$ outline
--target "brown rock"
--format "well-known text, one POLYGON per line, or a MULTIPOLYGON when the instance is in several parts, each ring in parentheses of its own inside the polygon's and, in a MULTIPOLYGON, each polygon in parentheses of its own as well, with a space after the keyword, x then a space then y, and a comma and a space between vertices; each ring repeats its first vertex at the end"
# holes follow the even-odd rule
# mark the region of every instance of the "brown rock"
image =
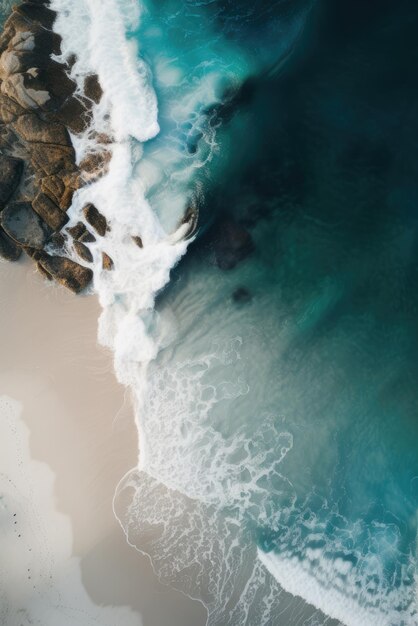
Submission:
POLYGON ((47 228, 41 221, 39 217, 34 211, 30 203, 26 202, 16 202, 8 205, 1 213, 1 224, 3 228, 10 237, 19 244, 31 247, 39 250, 43 248, 50 233, 47 228))
POLYGON ((0 211, 2 210, 13 194, 19 184, 23 170, 24 165, 22 160, 11 157, 0 155, 0 211))
POLYGON ((13 124, 13 128, 24 141, 31 143, 57 144, 63 146, 72 147, 71 140, 67 130, 62 124, 42 120, 34 113, 27 113, 20 116, 13 124))
POLYGON ((66 186, 62 178, 57 175, 51 175, 42 179, 40 183, 42 192, 50 198, 62 211, 66 211, 71 205, 74 190, 66 186))
POLYGON ((51 99, 50 95, 45 86, 41 87, 39 83, 34 85, 28 84, 28 80, 27 75, 17 74, 13 74, 4 80, 1 86, 1 92, 16 102, 25 109, 31 109, 44 108, 51 99))
POLYGON ((73 148, 54 145, 47 145, 40 143, 34 143, 30 144, 31 162, 35 170, 41 170, 41 172, 47 175, 52 175, 75 170, 75 154, 73 148))
POLYGON ((94 242, 97 240, 96 239, 92 233, 86 229, 84 233, 79 237, 79 239, 81 242, 88 243, 94 242))
POLYGON ((75 293, 79 293, 85 289, 91 282, 93 277, 93 273, 91 269, 82 266, 67 258, 58 256, 52 256, 44 254, 39 262, 43 269, 51 275, 58 282, 75 293))
POLYGON ((104 252, 102 252, 102 266, 104 270, 109 271, 113 269, 114 265, 113 260, 104 252))
POLYGON ((0 120, 5 124, 9 124, 15 120, 18 116, 25 112, 25 109, 5 94, 0 92, 0 120))
POLYGON ((8 236, 2 228, 0 228, 0 257, 6 260, 11 261, 16 261, 20 258, 22 251, 20 247, 8 236))
POLYGON ((61 211, 53 201, 47 196, 41 192, 40 192, 32 202, 32 207, 43 220, 49 226, 54 230, 58 231, 67 223, 69 219, 65 212, 61 211))
POLYGON ((48 241, 48 245, 52 245, 56 250, 62 252, 65 250, 66 246, 66 236, 61 232, 57 232, 52 234, 48 241))
POLYGON ((82 222, 78 222, 75 226, 68 228, 67 231, 71 236, 73 239, 78 240, 86 231, 86 227, 82 222))
POLYGON ((142 239, 140 236, 133 236, 132 239, 136 245, 140 248, 143 248, 143 244, 142 239))
POLYGON ((84 179, 90 182, 93 180, 98 178, 107 172, 107 167, 111 158, 111 154, 107 149, 102 151, 88 154, 81 162, 79 166, 84 179))
POLYGON ((77 253, 80 257, 80 258, 89 263, 93 262, 93 256, 91 252, 87 246, 81 242, 76 240, 75 240, 73 245, 77 253))
POLYGON ((99 103, 102 97, 103 93, 98 77, 95 73, 86 77, 84 83, 84 93, 86 97, 90 99, 96 103, 99 103))
POLYGON ((72 237, 75 240, 77 240, 83 243, 91 243, 96 241, 96 238, 88 231, 86 227, 82 222, 78 222, 75 226, 68 228, 67 231, 72 237))
POLYGON ((44 268, 40 262, 36 262, 37 268, 41 275, 49 281, 52 281, 53 279, 52 275, 44 268))
POLYGON ((100 236, 105 236, 107 229, 108 231, 107 220, 98 210, 93 204, 88 204, 83 208, 83 212, 86 220, 96 231, 100 236))
POLYGON ((61 106, 54 114, 55 119, 64 124, 69 130, 75 134, 80 134, 86 129, 89 124, 91 117, 89 113, 89 108, 88 103, 77 97, 71 96, 65 100, 61 106))

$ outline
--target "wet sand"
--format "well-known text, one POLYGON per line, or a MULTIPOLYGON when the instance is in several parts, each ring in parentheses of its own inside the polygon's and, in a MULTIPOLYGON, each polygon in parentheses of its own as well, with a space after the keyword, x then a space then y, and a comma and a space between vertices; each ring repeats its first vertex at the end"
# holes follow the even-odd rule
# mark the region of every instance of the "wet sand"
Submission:
MULTIPOLYGON (((21 418, 29 430, 30 459, 46 464, 53 473, 52 499, 56 511, 66 516, 71 533, 61 540, 71 542, 71 551, 80 567, 82 584, 93 604, 99 607, 116 607, 105 622, 99 618, 97 623, 134 624, 149 626, 198 626, 205 624, 206 615, 202 605, 158 584, 149 561, 129 547, 112 511, 112 500, 115 488, 121 477, 136 464, 137 440, 129 399, 124 389, 116 383, 112 369, 112 355, 97 345, 96 337, 99 306, 95 297, 76 297, 55 285, 47 284, 27 261, 14 264, 0 263, 0 347, 0 396, 8 396, 22 405, 21 418), (117 607, 129 607, 118 612, 117 607)), ((59 540, 60 523, 51 521, 59 540)), ((31 471, 31 480, 37 480, 38 472, 31 471)), ((1 448, 6 442, 0 440, 0 455, 4 454, 1 448)), ((35 491, 45 488, 37 483, 35 491)), ((55 616, 54 626, 61 625, 55 616)), ((9 450, 10 463, 14 462, 9 450)))

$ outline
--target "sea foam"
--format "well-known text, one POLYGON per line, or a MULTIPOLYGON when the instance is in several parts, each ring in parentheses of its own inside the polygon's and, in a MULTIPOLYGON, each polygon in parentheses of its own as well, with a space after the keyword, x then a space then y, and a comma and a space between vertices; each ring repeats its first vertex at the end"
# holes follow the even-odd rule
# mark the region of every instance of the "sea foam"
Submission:
MULTIPOLYGON (((52 0, 51 7, 59 14, 54 28, 63 38, 61 61, 74 54, 78 57, 70 73, 82 92, 84 77, 96 72, 104 91, 101 102, 94 106, 92 124, 83 135, 72 137, 79 161, 90 152, 101 149, 96 137, 103 132, 112 138, 111 159, 107 175, 76 193, 69 213, 71 226, 84 219, 82 208, 91 201, 107 219, 111 231, 90 245, 94 260, 94 287, 103 309, 99 322, 99 341, 114 351, 117 379, 132 389, 139 435, 139 465, 121 483, 117 496, 133 488, 130 505, 121 512, 115 499, 115 511, 131 544, 151 555, 158 576, 192 596, 201 598, 208 610, 210 624, 270 624, 275 614, 285 615, 287 605, 280 587, 302 597, 319 607, 350 625, 386 626, 392 623, 374 611, 365 612, 341 593, 326 589, 290 560, 282 563, 257 550, 250 529, 241 526, 246 511, 260 512, 260 498, 264 507, 264 518, 269 519, 269 490, 259 487, 266 481, 287 486, 278 466, 283 459, 271 459, 273 451, 264 445, 268 439, 283 442, 283 458, 292 447, 291 433, 272 430, 260 433, 260 444, 242 435, 230 442, 209 426, 208 410, 216 403, 246 395, 245 380, 220 380, 218 386, 201 384, 204 371, 223 358, 217 353, 205 354, 198 362, 188 361, 175 370, 168 368, 148 376, 151 361, 158 355, 160 347, 169 345, 176 327, 168 312, 159 315, 154 308, 156 294, 168 283, 171 270, 187 249, 187 225, 183 224, 173 233, 165 230, 149 198, 149 188, 161 186, 166 200, 172 193, 176 206, 186 211, 190 203, 189 178, 217 148, 212 132, 209 149, 201 161, 186 157, 169 142, 168 148, 157 140, 148 160, 144 160, 144 143, 156 137, 159 129, 157 100, 149 70, 131 36, 144 19, 140 3, 133 0, 106 0, 105 6, 98 0, 52 0), (164 186, 159 170, 160 165, 177 168, 175 180, 164 186), (115 268, 109 272, 102 269, 102 252, 111 256, 115 268), (274 472, 264 471, 263 465, 272 460, 274 472), (235 464, 241 450, 246 451, 240 467, 235 464), (132 238, 140 236, 144 247, 138 247, 132 238), (199 411, 198 423, 193 419, 193 410, 199 411)), ((204 97, 216 98, 214 85, 197 83, 196 91, 189 99, 194 105, 204 97)), ((177 103, 185 122, 187 101, 177 103)), ((164 79, 169 86, 174 74, 163 71, 164 79)), ((324 622, 318 612, 312 613, 317 624, 324 622)), ((200 131, 202 118, 198 116, 196 127, 200 131)), ((407 625, 415 624, 413 615, 407 625)))

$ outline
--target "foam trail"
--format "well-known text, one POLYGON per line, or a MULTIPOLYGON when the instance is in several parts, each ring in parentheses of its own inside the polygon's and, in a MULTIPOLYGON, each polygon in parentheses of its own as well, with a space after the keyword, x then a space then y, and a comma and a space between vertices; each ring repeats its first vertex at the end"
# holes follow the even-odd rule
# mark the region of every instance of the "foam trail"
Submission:
MULTIPOLYGON (((303 588, 303 596, 306 601, 322 610, 331 617, 340 620, 346 626, 402 626, 418 624, 418 617, 414 609, 402 611, 390 610, 390 608, 384 613, 379 606, 361 606, 355 596, 348 593, 346 588, 340 589, 330 586, 325 589, 316 579, 308 569, 310 564, 300 561, 297 557, 289 558, 284 558, 276 553, 266 553, 258 548, 258 557, 261 561, 282 587, 294 595, 299 596, 303 588)), ((392 590, 389 594, 389 606, 397 606, 402 599, 390 596, 396 596, 396 590, 392 590)), ((330 576, 335 575, 335 563, 327 565, 330 570, 330 576)), ((324 558, 323 566, 327 567, 324 558)))
POLYGON ((144 62, 137 59, 137 46, 127 39, 127 32, 137 27, 140 14, 137 3, 109 0, 104 11, 101 2, 54 0, 50 6, 58 13, 55 29, 63 36, 62 60, 75 53, 78 59, 72 70, 72 76, 77 82, 81 92, 84 76, 96 72, 104 91, 102 101, 94 108, 92 126, 80 137, 75 137, 74 142, 79 162, 94 146, 96 133, 107 132, 114 140, 110 147, 112 156, 108 173, 96 183, 82 189, 75 197, 69 214, 71 218, 69 226, 84 219, 81 208, 88 202, 93 202, 108 220, 110 231, 105 238, 97 237, 96 243, 91 245, 94 261, 94 286, 104 310, 99 325, 100 342, 114 350, 117 375, 121 382, 132 383, 136 376, 133 370, 137 364, 154 358, 158 349, 158 340, 147 332, 156 321, 152 311, 155 295, 168 281, 170 270, 187 248, 183 240, 170 240, 146 200, 142 182, 136 174, 135 167, 142 155, 141 142, 154 136, 158 131, 156 96, 150 82, 149 72, 144 62), (102 252, 106 252, 114 262, 114 268, 110 273, 102 269, 102 252), (140 235, 144 247, 140 249, 131 238, 140 235))

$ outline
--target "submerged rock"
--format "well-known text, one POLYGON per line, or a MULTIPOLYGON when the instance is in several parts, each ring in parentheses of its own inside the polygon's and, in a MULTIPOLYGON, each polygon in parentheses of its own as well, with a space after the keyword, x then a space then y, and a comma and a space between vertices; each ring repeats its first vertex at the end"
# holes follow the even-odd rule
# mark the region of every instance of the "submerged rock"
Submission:
POLYGON ((233 293, 232 296, 233 301, 237 304, 244 304, 250 302, 252 299, 252 295, 250 291, 245 287, 240 286, 242 287, 237 288, 233 293))
POLYGON ((250 233, 240 224, 232 220, 226 220, 219 225, 213 244, 215 264, 221 269, 226 270, 232 269, 240 262, 253 252, 254 248, 254 244, 250 233))
POLYGON ((35 249, 42 249, 44 246, 50 233, 44 225, 39 217, 34 211, 30 203, 26 202, 15 202, 7 206, 1 214, 1 224, 4 230, 14 241, 23 246, 28 246, 35 249))

